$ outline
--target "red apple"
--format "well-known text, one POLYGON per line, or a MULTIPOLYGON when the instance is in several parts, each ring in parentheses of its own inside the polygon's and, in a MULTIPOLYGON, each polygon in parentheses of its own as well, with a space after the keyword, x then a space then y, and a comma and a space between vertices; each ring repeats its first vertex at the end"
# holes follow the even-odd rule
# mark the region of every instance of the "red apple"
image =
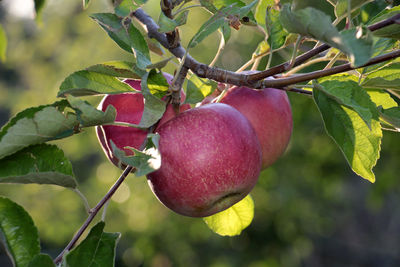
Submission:
POLYGON ((242 86, 240 87, 233 87, 229 89, 224 97, 219 102, 225 103, 237 109, 250 121, 256 132, 260 142, 263 154, 262 167, 264 169, 271 165, 283 154, 286 149, 290 139, 292 131, 292 116, 290 103, 285 91, 271 88, 266 88, 261 90, 253 89, 242 86))
POLYGON ((253 128, 249 122, 240 112, 226 104, 214 103, 185 111, 158 128, 160 136, 159 149, 161 156, 161 169, 147 175, 150 187, 161 202, 166 206, 179 214, 195 217, 204 217, 214 214, 231 206, 246 196, 257 182, 261 166, 261 150, 259 141, 253 128))
MULTIPOLYGON (((127 155, 132 155, 133 151, 123 148, 127 146, 139 149, 147 136, 147 132, 143 130, 130 127, 106 125, 96 127, 97 136, 108 159, 115 165, 119 167, 124 168, 119 159, 114 156, 112 152, 111 141, 120 149, 125 151, 127 155)), ((143 115, 144 105, 144 99, 142 93, 133 92, 118 94, 106 95, 102 100, 98 107, 99 110, 105 111, 109 104, 115 107, 117 111, 116 122, 122 122, 134 124, 139 124, 143 115)), ((168 105, 164 114, 160 121, 159 126, 175 116, 175 114, 172 105, 168 105)), ((141 84, 140 80, 126 79, 125 82, 137 90, 141 90, 141 84)), ((190 104, 184 104, 179 107, 181 112, 190 108, 190 104)), ((172 76, 165 73, 164 74, 168 82, 171 82, 172 76)), ((185 97, 184 93, 182 92, 181 97, 183 102, 185 97)))

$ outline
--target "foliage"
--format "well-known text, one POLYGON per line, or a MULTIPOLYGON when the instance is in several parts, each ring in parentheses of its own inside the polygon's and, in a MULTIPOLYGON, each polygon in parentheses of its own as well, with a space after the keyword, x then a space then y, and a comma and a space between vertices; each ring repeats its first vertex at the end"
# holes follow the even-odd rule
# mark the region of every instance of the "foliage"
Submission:
MULTIPOLYGON (((27 69, 25 86, 35 77, 35 72, 48 73, 34 81, 36 89, 44 83, 48 89, 58 83, 50 77, 57 65, 63 66, 59 91, 37 97, 32 103, 12 106, 11 101, 3 106, 10 108, 15 115, 0 130, 0 183, 50 184, 72 189, 82 186, 100 188, 98 180, 84 181, 80 176, 84 170, 73 172, 74 161, 67 158, 83 157, 92 150, 93 140, 74 150, 68 145, 71 139, 94 140, 93 135, 86 134, 92 126, 114 123, 116 111, 112 107, 103 112, 96 109, 97 95, 122 93, 135 90, 121 81, 126 78, 142 78, 141 91, 146 101, 144 115, 138 127, 151 128, 165 113, 165 102, 160 99, 168 93, 168 84, 156 68, 174 69, 167 56, 176 56, 183 50, 178 70, 192 57, 206 61, 204 54, 213 54, 208 46, 207 53, 198 53, 218 30, 231 48, 225 50, 228 55, 237 49, 234 42, 239 40, 244 28, 254 31, 255 25, 260 25, 264 35, 257 42, 264 47, 263 51, 255 53, 247 65, 260 70, 286 62, 289 76, 294 74, 294 70, 308 73, 312 83, 297 82, 281 85, 286 90, 305 88, 297 91, 308 95, 311 88, 316 109, 300 114, 307 117, 311 131, 315 131, 318 112, 322 119, 326 132, 336 143, 354 173, 372 183, 391 176, 381 168, 373 172, 382 153, 395 153, 397 147, 384 147, 383 130, 398 131, 400 123, 399 98, 399 73, 397 55, 372 63, 378 67, 365 65, 380 56, 396 52, 399 26, 394 20, 387 26, 377 29, 373 28, 374 24, 399 14, 397 4, 387 5, 380 1, 349 1, 329 1, 331 7, 321 9, 312 1, 282 1, 281 5, 276 5, 276 1, 260 0, 247 3, 238 0, 226 1, 200 1, 194 5, 189 1, 153 16, 161 27, 158 31, 165 39, 150 40, 134 20, 142 20, 135 12, 153 4, 139 1, 114 1, 113 13, 96 13, 89 15, 110 37, 102 52, 83 47, 81 39, 75 55, 64 54, 64 58, 54 59, 69 49, 67 45, 54 54, 47 54, 47 58, 54 66, 27 69), (299 65, 294 61, 297 55, 317 42, 328 44, 328 53, 318 58, 329 62, 322 71, 319 66, 299 65), (205 9, 212 14, 208 17, 198 16, 196 21, 201 24, 195 31, 181 34, 182 42, 174 33, 189 26, 198 9, 205 9), (350 65, 346 75, 331 75, 330 71, 344 61, 350 65), (94 62, 81 65, 79 58, 91 58, 91 53, 98 53, 94 62), (73 62, 72 67, 65 67, 69 60, 73 62), (54 96, 66 99, 55 102, 54 96), (287 57, 276 51, 286 51, 287 57), (180 41, 183 46, 174 47, 180 41), (111 58, 103 58, 108 52, 111 58)), ((288 215, 282 207, 285 201, 292 203, 300 192, 274 192, 275 188, 285 191, 288 185, 278 179, 285 176, 294 177, 300 169, 304 174, 304 185, 289 179, 297 186, 313 185, 317 198, 329 201, 335 190, 343 194, 336 178, 344 173, 340 170, 343 164, 322 135, 304 130, 301 142, 295 138, 301 136, 295 133, 293 143, 299 142, 309 159, 318 158, 321 167, 306 161, 309 168, 275 169, 285 164, 281 162, 262 173, 260 184, 252 193, 256 207, 249 195, 245 200, 225 211, 204 219, 210 229, 221 235, 239 235, 251 222, 255 213, 255 229, 264 221, 256 214, 267 215, 276 214, 295 218, 301 225, 316 219, 316 226, 324 225, 323 218, 312 213, 309 200, 300 201, 295 205, 309 217, 303 218, 294 211, 288 215), (330 176, 333 180, 318 181, 309 177, 320 177, 323 167, 336 170, 337 176, 330 176), (261 206, 272 209, 267 212, 256 205, 263 202, 281 201, 280 205, 265 204, 261 206), (329 146, 324 152, 317 148, 329 146)), ((39 236, 31 218, 23 208, 7 198, 1 198, 0 225, 11 258, 16 266, 54 266, 48 254, 40 254, 39 236)), ((105 233, 103 221, 92 227, 87 237, 75 248, 60 258, 66 266, 80 266, 90 258, 106 266, 113 266, 119 233, 105 233)), ((217 86, 217 82, 234 81, 239 85, 248 82, 256 88, 260 88, 260 82, 238 79, 235 73, 221 74, 217 68, 209 75, 200 73, 197 64, 192 64, 190 76, 184 86, 187 95, 186 102, 194 105, 213 93, 217 86)), ((0 24, 0 59, 6 65, 0 67, 7 70, 7 63, 20 60, 18 69, 22 69, 28 55, 16 56, 14 34, 6 22, 0 24)), ((157 141, 152 141, 143 152, 135 150, 135 157, 126 157, 122 151, 114 150, 129 165, 136 168, 138 177, 156 169, 151 162, 157 152, 157 141)), ((293 226, 287 217, 268 222, 268 229, 275 227, 285 244, 295 240, 297 226, 293 226)), ((0 92, 7 91, 5 98, 21 95, 26 100, 31 92, 8 90, 19 86, 20 77, 14 78, 1 84, 0 92)), ((145 198, 132 205, 135 209, 124 215, 137 226, 147 204, 145 198)), ((309 108, 311 99, 292 94, 291 97, 298 126, 304 119, 296 115, 298 106, 309 108)), ((45 1, 34 1, 37 18, 43 21, 43 25, 48 25, 45 1)), ((293 144, 287 156, 301 166, 302 150, 293 144)), ((199 221, 183 221, 193 225, 194 238, 202 239, 197 232, 210 236, 199 221)), ((87 24, 91 1, 83 1, 83 7, 89 11, 79 13, 79 20, 87 24)), ((64 26, 70 31, 83 32, 88 37, 93 28, 79 28, 78 24, 64 26)), ((89 171, 109 169, 104 162, 97 166, 88 167, 89 171)), ((139 237, 137 247, 145 247, 149 237, 139 237)), ((58 47, 49 45, 40 52, 46 54, 58 47)), ((143 257, 145 261, 155 248, 153 243, 143 257)), ((181 241, 174 250, 189 250, 181 241)), ((380 184, 387 192, 394 181, 380 184)), ((247 235, 256 236, 257 231, 249 227, 247 235)), ((103 42, 105 35, 98 31, 98 42, 103 42)), ((173 222, 187 219, 174 217, 172 223, 165 222, 170 228, 173 222)), ((389 141, 395 143, 393 133, 387 133, 389 141)), ((160 230, 154 230, 151 235, 161 237, 160 230)), ((166 211, 162 211, 158 223, 162 223, 166 211)), ((217 62, 225 66, 223 56, 217 62)), ((121 204, 121 210, 132 209, 121 204)), ((174 236, 185 236, 184 231, 174 236)), ((262 85, 268 87, 267 78, 262 85)), ((115 170, 107 172, 115 176, 115 170)), ((70 228, 69 235, 76 229, 70 228)))

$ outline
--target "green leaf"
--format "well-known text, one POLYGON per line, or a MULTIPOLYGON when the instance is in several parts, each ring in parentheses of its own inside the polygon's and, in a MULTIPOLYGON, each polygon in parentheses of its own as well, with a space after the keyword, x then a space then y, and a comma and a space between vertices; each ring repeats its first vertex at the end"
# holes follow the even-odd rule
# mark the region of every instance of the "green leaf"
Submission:
POLYGON ((292 10, 294 11, 309 7, 311 7, 319 9, 324 10, 324 4, 326 5, 324 2, 326 1, 316 0, 293 0, 292 3, 292 10))
POLYGON ((147 78, 147 86, 151 94, 158 97, 159 98, 161 98, 167 94, 169 89, 169 85, 166 79, 162 73, 160 72, 156 72, 156 70, 151 70, 147 78))
POLYGON ((41 21, 41 17, 43 8, 45 4, 45 0, 34 0, 34 3, 36 15, 36 21, 41 21))
POLYGON ((53 104, 30 108, 19 113, 8 122, 0 131, 0 159, 12 154, 28 146, 66 137, 74 134, 74 129, 79 126, 79 122, 74 114, 63 111, 68 104, 68 101, 60 101, 53 104))
POLYGON ((203 219, 209 228, 216 233, 222 236, 233 236, 238 235, 252 222, 254 215, 254 203, 250 195, 247 195, 246 197, 234 205, 227 209, 223 211, 208 217, 203 218, 203 219))
POLYGON ((387 89, 400 90, 400 73, 399 69, 400 67, 400 63, 393 63, 374 72, 368 75, 362 83, 363 88, 364 87, 376 89, 387 89))
POLYGON ((29 264, 28 267, 56 267, 51 257, 47 254, 39 254, 35 256, 29 264))
POLYGON ((210 18, 203 24, 197 32, 188 43, 188 49, 194 47, 198 44, 204 39, 224 25, 227 25, 226 16, 236 16, 239 18, 241 18, 249 13, 251 9, 255 6, 258 1, 259 0, 255 0, 248 5, 241 7, 240 8, 236 2, 228 6, 224 7, 219 10, 210 18))
MULTIPOLYGON (((158 140, 151 143, 155 146, 148 146, 142 151, 136 149, 132 147, 125 147, 126 149, 130 149, 135 154, 132 156, 127 156, 124 150, 119 150, 111 140, 111 145, 113 153, 117 158, 121 160, 121 162, 125 164, 133 167, 136 169, 135 174, 138 177, 146 175, 159 169, 161 165, 161 156, 158 149, 158 140)), ((147 138, 154 139, 152 135, 147 138)))
POLYGON ((211 80, 200 78, 193 74, 187 82, 186 94, 187 94, 185 102, 186 103, 194 104, 199 102, 203 100, 206 96, 210 95, 216 88, 217 87, 217 83, 211 80))
MULTIPOLYGON (((375 31, 373 33, 374 36, 392 38, 396 39, 400 39, 400 25, 395 23, 395 24, 390 25, 375 31)), ((373 24, 378 22, 389 18, 400 13, 400 6, 397 6, 390 9, 386 9, 381 12, 372 19, 368 24, 369 25, 373 24)))
POLYGON ((40 247, 38 233, 37 229, 34 225, 33 221, 27 212, 22 207, 8 199, 0 196, 0 229, 5 239, 7 249, 11 257, 13 262, 16 267, 26 267, 36 255, 40 253, 40 247))
POLYGON ((146 40, 138 29, 133 25, 129 19, 122 19, 115 14, 109 13, 98 13, 96 14, 92 14, 91 16, 108 34, 121 48, 130 53, 134 53, 136 57, 137 63, 137 67, 144 70, 146 66, 151 64, 149 51, 146 40))
POLYGON ((213 14, 215 14, 218 10, 213 3, 215 1, 207 0, 199 0, 200 3, 202 7, 206 8, 209 11, 213 14))
POLYGON ((269 46, 275 49, 279 48, 285 44, 286 37, 288 36, 288 32, 284 29, 280 21, 280 15, 279 17, 280 12, 274 8, 275 4, 275 0, 261 0, 258 4, 255 15, 256 20, 258 24, 266 29, 268 34, 268 42, 269 46))
POLYGON ((342 40, 346 45, 340 48, 350 57, 350 60, 354 66, 359 66, 363 65, 368 62, 371 57, 374 51, 373 47, 374 45, 372 34, 366 27, 360 27, 342 31, 340 35, 342 40))
POLYGON ((289 34, 283 27, 280 21, 280 12, 277 10, 271 8, 267 10, 267 20, 266 27, 269 33, 267 41, 272 49, 276 49, 282 47, 285 43, 286 39, 289 34))
POLYGON ((161 79, 159 75, 155 70, 151 70, 151 71, 143 76, 141 82, 141 91, 143 95, 145 102, 143 114, 141 120, 139 124, 140 127, 147 128, 155 124, 163 115, 166 109, 166 102, 165 102, 156 96, 151 93, 150 90, 154 92, 161 91, 165 89, 166 84, 157 84, 157 80, 161 79))
POLYGON ((61 84, 60 89, 58 93, 58 97, 64 97, 69 94, 76 96, 94 95, 101 94, 115 94, 125 92, 137 91, 127 84, 119 80, 118 78, 97 72, 85 70, 81 70, 73 73, 66 78, 61 84))
POLYGON ((398 105, 397 103, 390 95, 390 94, 381 90, 375 89, 369 89, 371 90, 367 90, 367 92, 369 95, 372 101, 373 102, 374 102, 377 107, 381 106, 385 109, 386 109, 399 106, 398 105))
POLYGON ((87 9, 90 3, 90 0, 85 0, 81 1, 83 2, 83 9, 87 9))
POLYGON ((5 32, 1 24, 0 25, 0 61, 5 62, 6 60, 7 40, 7 37, 5 32))
POLYGON ((290 32, 299 34, 303 36, 310 37, 328 44, 342 51, 349 56, 354 66, 359 66, 365 64, 370 58, 373 52, 373 40, 368 30, 364 28, 352 29, 339 33, 337 29, 331 24, 331 20, 329 16, 320 10, 310 7, 292 12, 289 5, 284 5, 280 15, 281 24, 290 32))
MULTIPOLYGON (((346 17, 348 12, 348 1, 350 0, 338 0, 335 6, 335 13, 336 17, 341 19, 342 18, 346 17)), ((373 2, 373 0, 351 0, 351 12, 354 13, 359 13, 359 9, 364 5, 370 2, 373 2)))
MULTIPOLYGON (((240 0, 211 0, 213 1, 207 0, 200 0, 201 5, 213 14, 215 14, 219 10, 226 7, 231 6, 242 7, 246 6, 246 3, 240 0)), ((244 14, 240 15, 239 18, 242 24, 254 26, 258 25, 257 24, 257 23, 252 12, 250 11, 249 11, 244 14), (243 16, 247 16, 247 21, 243 20, 243 16)))
POLYGON ((379 107, 379 110, 380 114, 384 121, 388 122, 390 124, 398 130, 400 131, 400 107, 396 106, 391 108, 385 109, 381 107, 379 107))
POLYGON ((353 171, 360 176, 372 182, 375 182, 375 176, 372 169, 376 164, 379 157, 382 134, 381 127, 379 121, 373 118, 371 122, 371 127, 370 129, 356 112, 338 103, 319 90, 314 90, 313 95, 316 103, 321 113, 327 133, 328 133, 340 148, 353 171))
POLYGON ((65 256, 65 260, 66 266, 71 267, 107 267, 114 266, 116 245, 120 237, 120 233, 108 233, 104 232, 105 223, 101 221, 94 226, 90 231, 88 235, 76 248, 71 251, 65 256))
POLYGON ((143 4, 142 1, 123 0, 116 0, 118 1, 114 1, 114 8, 115 14, 116 14, 121 17, 124 17, 129 15, 129 13, 139 8, 143 4))
POLYGON ((33 183, 38 184, 50 184, 70 188, 77 188, 77 183, 74 177, 71 163, 64 155, 63 151, 54 145, 40 144, 28 147, 0 160, 0 183, 12 183, 29 184, 33 183))
MULTIPOLYGON (((396 40, 387 38, 374 38, 373 50, 372 57, 375 57, 392 51, 394 46, 395 46, 396 40)), ((390 64, 394 61, 396 61, 396 59, 392 60, 383 62, 369 66, 363 68, 358 70, 358 71, 364 75, 368 73, 372 73, 372 72, 380 69, 385 66, 390 64)))
POLYGON ((365 90, 355 82, 350 80, 346 81, 335 80, 335 77, 330 80, 325 81, 320 84, 315 84, 314 88, 319 90, 327 95, 331 99, 337 102, 338 104, 343 105, 356 111, 365 123, 370 127, 373 119, 376 120, 378 119, 378 115, 376 107, 371 100, 369 96, 365 90))
POLYGON ((180 13, 175 19, 171 19, 166 16, 163 12, 160 12, 159 20, 158 21, 158 25, 161 27, 157 30, 162 33, 170 32, 174 31, 176 27, 186 24, 187 18, 189 11, 187 11, 180 13))
POLYGON ((73 108, 76 110, 77 118, 80 122, 81 126, 86 127, 94 126, 114 122, 116 117, 117 112, 115 108, 110 104, 104 112, 97 109, 91 105, 87 102, 68 94, 67 99, 71 106, 73 108))
POLYGON ((132 62, 122 61, 110 61, 112 62, 107 62, 99 64, 94 65, 87 68, 86 70, 90 72, 94 72, 116 77, 127 78, 140 79, 145 73, 146 72, 137 68, 136 64, 132 62))

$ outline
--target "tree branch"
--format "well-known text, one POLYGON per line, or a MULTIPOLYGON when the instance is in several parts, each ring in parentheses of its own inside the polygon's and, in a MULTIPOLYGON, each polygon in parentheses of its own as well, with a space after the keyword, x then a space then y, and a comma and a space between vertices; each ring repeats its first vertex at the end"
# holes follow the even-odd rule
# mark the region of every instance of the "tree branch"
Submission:
MULTIPOLYGON (((249 80, 253 81, 254 80, 260 80, 276 74, 282 73, 288 70, 290 66, 290 62, 286 62, 281 64, 264 71, 250 75, 249 80)), ((326 44, 323 44, 297 57, 292 67, 295 67, 303 63, 307 60, 326 50, 330 48, 330 46, 326 44)), ((370 31, 374 31, 396 23, 400 18, 400 13, 394 16, 369 26, 368 28, 370 31)))
POLYGON ((121 175, 115 183, 101 200, 94 208, 90 210, 90 214, 86 220, 75 235, 74 235, 72 239, 64 249, 56 258, 54 261, 56 265, 57 264, 60 263, 65 253, 72 249, 78 240, 82 235, 97 214, 107 201, 111 200, 110 199, 125 179, 130 172, 134 169, 132 166, 127 166, 121 175))
MULTIPOLYGON (((197 61, 187 53, 184 48, 180 45, 176 47, 170 47, 165 34, 158 32, 159 27, 149 15, 141 9, 138 9, 130 14, 147 27, 149 38, 155 38, 162 45, 170 51, 175 57, 183 58, 186 53, 186 59, 184 65, 199 77, 211 79, 220 82, 240 86, 246 86, 258 89, 270 87, 277 87, 284 90, 293 91, 289 88, 282 88, 288 85, 321 77, 354 69, 348 63, 328 70, 315 72, 294 77, 280 79, 259 81, 267 77, 284 72, 290 65, 290 61, 264 71, 253 74, 242 74, 206 65, 197 61)), ((328 44, 323 44, 297 57, 293 64, 293 67, 298 66, 314 56, 330 48, 328 44)), ((397 15, 367 27, 372 31, 374 31, 395 23, 400 19, 400 14, 397 15)), ((385 55, 371 59, 367 64, 362 67, 385 61, 399 56, 396 51, 385 55)))
POLYGON ((307 81, 327 76, 360 68, 372 65, 389 60, 396 58, 400 56, 400 49, 389 53, 379 56, 373 58, 366 64, 362 66, 356 67, 352 67, 350 63, 345 64, 327 69, 312 72, 287 78, 276 79, 272 80, 265 80, 259 81, 259 84, 256 84, 256 88, 264 88, 268 87, 279 88, 289 85, 307 81))

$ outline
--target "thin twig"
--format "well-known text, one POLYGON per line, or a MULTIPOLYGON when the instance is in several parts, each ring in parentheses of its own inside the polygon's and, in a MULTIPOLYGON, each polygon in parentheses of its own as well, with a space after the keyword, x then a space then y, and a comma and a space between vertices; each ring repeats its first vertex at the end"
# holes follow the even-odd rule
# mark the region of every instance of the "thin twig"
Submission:
POLYGON ((270 80, 264 80, 259 82, 261 83, 254 85, 258 88, 263 88, 268 87, 279 88, 293 84, 308 81, 319 78, 356 69, 372 65, 399 57, 400 57, 400 49, 383 55, 372 58, 369 62, 364 65, 357 67, 352 67, 350 63, 345 64, 338 66, 333 67, 329 69, 316 71, 309 73, 299 75, 292 77, 270 80))
POLYGON ((97 214, 103 206, 113 195, 128 175, 134 168, 131 166, 127 166, 121 175, 115 183, 110 189, 107 193, 102 199, 91 211, 87 219, 86 220, 72 239, 64 249, 56 258, 54 261, 56 265, 57 264, 60 263, 62 259, 64 254, 71 249, 82 235, 97 214))

